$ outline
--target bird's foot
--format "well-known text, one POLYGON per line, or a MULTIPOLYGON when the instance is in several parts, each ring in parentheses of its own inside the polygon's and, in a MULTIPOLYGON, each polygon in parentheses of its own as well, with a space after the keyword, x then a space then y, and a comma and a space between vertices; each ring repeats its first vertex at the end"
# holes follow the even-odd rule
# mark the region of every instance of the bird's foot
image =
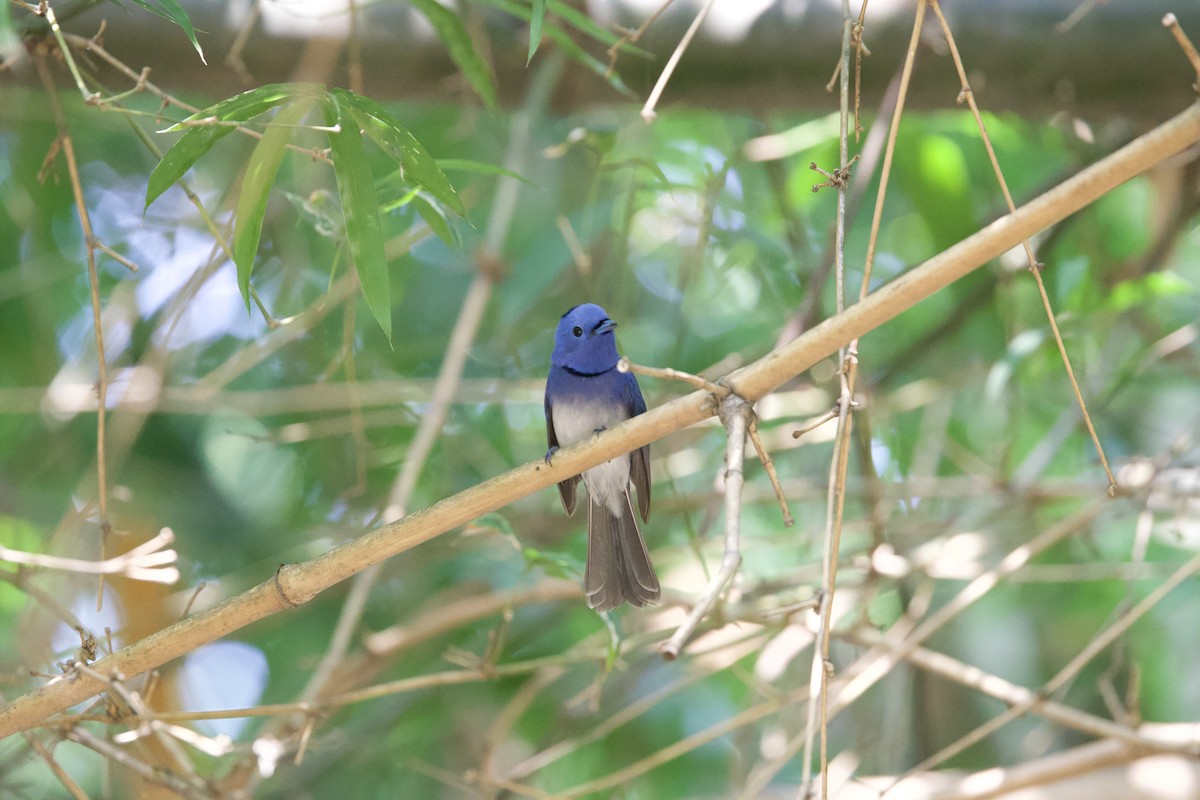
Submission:
POLYGON ((607 426, 602 425, 594 429, 593 434, 598 435, 604 431, 607 430, 607 426))
POLYGON ((551 446, 547 451, 544 458, 546 465, 552 465, 552 458, 554 454, 558 452, 560 448, 557 446, 551 446))

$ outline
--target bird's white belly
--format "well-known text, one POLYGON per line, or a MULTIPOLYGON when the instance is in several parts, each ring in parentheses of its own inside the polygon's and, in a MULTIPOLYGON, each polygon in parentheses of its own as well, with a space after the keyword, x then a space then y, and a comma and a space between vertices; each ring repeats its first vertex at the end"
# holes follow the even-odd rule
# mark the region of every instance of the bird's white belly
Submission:
MULTIPOLYGON (((567 402, 555 405, 553 418, 555 433, 560 446, 564 447, 592 437, 597 430, 614 427, 627 419, 621 408, 610 401, 600 402, 579 398, 573 398, 567 402)), ((623 455, 585 471, 583 477, 593 502, 603 505, 616 515, 620 516, 626 503, 625 495, 630 479, 630 459, 628 455, 623 455)))

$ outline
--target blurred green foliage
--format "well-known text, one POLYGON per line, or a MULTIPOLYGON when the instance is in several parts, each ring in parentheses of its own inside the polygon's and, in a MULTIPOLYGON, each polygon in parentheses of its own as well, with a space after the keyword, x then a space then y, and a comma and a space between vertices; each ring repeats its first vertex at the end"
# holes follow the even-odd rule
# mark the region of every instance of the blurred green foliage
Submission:
MULTIPOLYGON (((156 159, 129 131, 161 129, 154 98, 129 97, 129 115, 99 112, 62 92, 96 236, 139 267, 136 274, 100 255, 100 288, 110 386, 109 466, 115 528, 171 526, 184 573, 172 615, 202 580, 201 607, 267 579, 280 563, 310 558, 375 526, 423 414, 466 290, 481 268, 499 276, 468 358, 460 397, 417 483, 410 512, 545 453, 540 392, 557 317, 576 302, 598 301, 620 322, 619 345, 635 362, 715 375, 769 352, 790 319, 810 326, 835 310, 829 248, 836 197, 807 165, 837 166, 832 134, 783 162, 749 162, 742 151, 749 138, 814 120, 667 109, 651 127, 618 105, 567 118, 532 111, 514 212, 496 253, 486 243, 514 127, 509 113, 429 104, 388 109, 449 173, 467 218, 429 213, 384 177, 396 165, 383 151, 370 151, 391 288, 391 347, 357 290, 336 293, 350 273, 334 170, 300 152, 285 152, 264 207, 252 283, 278 329, 241 301, 235 265, 214 244, 213 231, 177 186, 141 212, 156 159), (382 389, 355 399, 347 378, 382 389)), ((933 580, 919 570, 897 580, 864 569, 871 548, 885 542, 918 567, 942 559, 951 570, 931 585, 938 605, 975 572, 1104 491, 1103 473, 1082 426, 1035 288, 1021 261, 1005 257, 864 337, 860 355, 863 398, 842 549, 844 597, 884 628, 933 580), (946 543, 956 534, 976 549, 964 557, 946 543)), ((625 640, 616 669, 606 672, 607 626, 578 599, 518 606, 504 624, 496 613, 416 643, 387 665, 374 683, 444 671, 497 645, 498 664, 562 656, 559 669, 396 694, 346 707, 319 725, 302 766, 282 762, 260 797, 461 797, 464 774, 504 770, 547 748, 582 737, 625 707, 663 692, 644 714, 521 779, 552 795, 603 777, 808 682, 809 654, 782 656, 766 644, 797 633, 786 621, 723 627, 677 663, 663 663, 653 647, 679 621, 675 612, 620 611, 613 623, 625 640)), ((62 156, 45 163, 56 129, 40 93, 3 87, 0 106, 0 546, 96 558, 94 388, 97 366, 82 237, 62 156)), ((1118 463, 1138 454, 1169 461, 1198 427, 1195 343, 1167 348, 1200 314, 1200 237, 1192 219, 1164 225, 1175 197, 1151 178, 1138 178, 1043 235, 1036 244, 1053 304, 1107 453, 1118 463)), ((1197 544, 1177 534, 1154 537, 1141 580, 1126 582, 1114 567, 1132 560, 1138 504, 1120 499, 1088 531, 1045 555, 932 641, 938 649, 1035 688, 1080 650, 1119 608, 1154 585, 1197 544)), ((583 519, 567 519, 549 490, 391 560, 366 604, 365 629, 414 624, 463 597, 532 586, 550 576, 576 577, 584 555, 583 519)), ((829 361, 763 404, 761 422, 798 522, 785 530, 761 469, 751 464, 743 528, 745 564, 733 594, 750 606, 805 600, 817 588, 831 435, 827 426, 795 443, 790 431, 832 405, 838 384, 829 361)), ((873 276, 879 286, 1005 212, 970 115, 961 111, 904 117, 873 276)), ((719 475, 725 441, 711 425, 654 444, 655 506, 646 533, 667 590, 693 594, 720 559, 719 475)), ((996 704, 900 668, 832 727, 834 749, 857 749, 863 774, 903 770, 999 710, 996 704)), ((1097 681, 1137 682, 1143 719, 1200 718, 1200 696, 1189 686, 1200 643, 1189 609, 1199 589, 1190 581, 1072 684, 1067 701, 1106 716, 1097 681)), ((631 798, 728 797, 777 741, 802 731, 803 707, 792 705, 595 794, 631 798)), ((340 586, 302 608, 236 633, 268 660, 262 703, 293 702, 327 648, 346 594, 340 586)), ((988 132, 1019 204, 1112 148, 1075 139, 1066 123, 988 116, 988 132)), ((78 644, 54 627, 26 628, 33 600, 0 583, 0 641, 26 641, 2 657, 7 698, 29 690, 21 671, 48 670, 78 644)), ((234 134, 183 177, 227 238, 241 174, 256 142, 234 134)), ((0 787, 40 798, 57 791, 49 772, 12 740, 0 746, 0 787)), ((856 296, 878 176, 856 176, 847 250, 849 294, 856 296)), ((951 762, 966 769, 1013 762, 1028 755, 1025 740, 1014 735, 991 738, 951 762)), ((95 597, 95 581, 37 575, 30 578, 81 616, 95 597)), ((66 743, 56 751, 86 785, 100 784, 96 762, 66 743)), ((641 380, 651 407, 687 390, 680 384, 641 380)), ((200 760, 200 770, 223 775, 231 758, 200 760)), ((776 780, 795 783, 801 771, 795 759, 776 780)), ((254 718, 238 737, 248 743, 265 722, 254 718)), ((833 658, 844 665, 857 651, 838 643, 833 658)))

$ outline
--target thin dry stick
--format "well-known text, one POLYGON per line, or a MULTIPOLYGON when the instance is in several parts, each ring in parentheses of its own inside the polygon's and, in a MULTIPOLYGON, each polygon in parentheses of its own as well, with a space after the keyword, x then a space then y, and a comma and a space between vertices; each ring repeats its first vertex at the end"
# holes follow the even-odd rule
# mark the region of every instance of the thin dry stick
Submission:
POLYGON ((124 749, 107 740, 95 736, 82 727, 74 727, 64 734, 66 738, 94 751, 110 761, 120 764, 144 780, 167 788, 185 798, 194 798, 198 800, 215 800, 219 797, 216 792, 202 785, 195 786, 177 776, 173 773, 159 769, 134 756, 124 749))
POLYGON ((506 745, 511 742, 513 728, 543 692, 568 673, 566 667, 560 665, 546 668, 534 674, 517 689, 495 716, 484 737, 484 751, 478 760, 482 767, 478 772, 477 782, 480 786, 490 789, 508 781, 508 777, 497 774, 504 769, 499 762, 509 760, 506 745))
MULTIPOLYGON (((424 414, 383 513, 384 522, 390 522, 402 518, 421 471, 441 432, 472 342, 490 294, 490 285, 478 276, 465 299, 446 351, 447 355, 434 388, 429 411, 424 414)), ((326 691, 329 678, 345 657, 364 610, 371 589, 378 578, 379 565, 374 565, 357 576, 341 612, 328 648, 301 695, 302 702, 314 701, 326 691)))
POLYGON ((666 380, 675 380, 687 383, 695 388, 712 393, 716 399, 721 400, 730 395, 730 389, 726 386, 709 381, 701 376, 671 368, 662 368, 652 367, 635 364, 626 357, 622 357, 618 360, 617 369, 621 372, 631 372, 635 374, 666 380))
POLYGON ((1054 29, 1056 33, 1062 34, 1068 32, 1097 6, 1108 2, 1108 0, 1082 0, 1078 6, 1065 18, 1055 25, 1054 29))
POLYGON ((620 48, 629 43, 636 43, 667 9, 674 0, 664 0, 664 2, 635 29, 631 31, 627 30, 608 50, 609 64, 605 74, 606 78, 610 77, 614 71, 620 48))
MULTIPOLYGON (((1143 753, 1120 741, 1105 740, 1091 743, 1009 768, 992 768, 964 775, 948 787, 931 791, 923 787, 917 796, 926 800, 989 800, 1008 797, 1086 797, 1092 800, 1132 800, 1140 798, 1164 797, 1163 793, 1154 791, 1154 783, 1138 785, 1139 781, 1128 771, 1126 780, 1120 781, 1123 766, 1138 759, 1143 753), (1089 776, 1092 780, 1081 780, 1076 783, 1058 783, 1077 776, 1089 776), (1018 790, 1031 787, 1043 787, 1041 791, 1025 793, 1018 790)), ((1171 758, 1165 765, 1160 758, 1145 764, 1145 774, 1162 775, 1183 773, 1185 782, 1190 779, 1192 763, 1171 758)))
MULTIPOLYGON (((622 357, 618 360, 617 369, 621 372, 631 372, 645 376, 668 380, 678 380, 712 393, 716 399, 723 399, 731 393, 728 387, 708 381, 701 376, 670 368, 656 368, 634 364, 626 357, 622 357)), ((757 454, 767 473, 781 510, 785 527, 789 527, 795 523, 787 504, 786 496, 779 481, 773 462, 758 432, 756 417, 752 414, 748 428, 748 432, 754 445, 757 454)))
POLYGON ((253 79, 242 56, 250 36, 261 15, 263 0, 256 0, 249 9, 244 20, 238 31, 225 59, 225 64, 235 72, 245 85, 249 86, 254 84, 253 79))
MULTIPOLYGON (((402 552, 491 511, 714 415, 717 411, 709 392, 695 392, 650 410, 581 443, 560 450, 552 466, 540 458, 441 501, 398 522, 376 529, 312 560, 283 566, 274 576, 247 591, 128 646, 97 663, 97 669, 138 675, 265 617, 296 606, 372 564, 402 552)), ((1030 235, 1070 215, 1118 185, 1200 140, 1200 104, 1196 104, 1041 196, 889 283, 841 314, 832 317, 724 379, 734 391, 749 402, 756 401, 835 352, 842 345, 893 318, 935 292, 1012 248, 1030 235)), ((102 690, 103 686, 85 677, 73 682, 58 679, 0 707, 0 738, 30 727, 102 690)))
POLYGON ((837 695, 836 707, 839 711, 852 703, 918 646, 989 592, 1003 580, 1028 564, 1033 557, 1055 543, 1086 528, 1103 512, 1107 505, 1097 501, 1046 529, 1008 554, 994 567, 973 580, 945 605, 923 619, 909 635, 889 649, 875 656, 869 655, 860 660, 861 667, 851 675, 837 695))
POLYGON ((636 700, 587 730, 585 734, 556 744, 523 760, 509 770, 505 776, 509 781, 516 781, 544 768, 548 765, 592 742, 600 740, 612 732, 657 707, 660 702, 699 681, 710 677, 706 672, 697 671, 662 687, 636 700))
POLYGON ((774 463, 760 435, 757 423, 757 418, 755 414, 751 418, 748 428, 748 433, 757 455, 765 470, 780 508, 785 528, 794 525, 794 520, 789 509, 786 495, 779 480, 774 463))
MULTIPOLYGON (((108 379, 103 337, 102 315, 96 254, 96 241, 84 196, 72 140, 57 92, 42 54, 38 53, 35 58, 38 71, 51 104, 62 149, 65 154, 72 191, 84 238, 93 320, 93 330, 97 359, 97 419, 96 458, 98 507, 101 530, 101 559, 104 558, 110 527, 108 512, 106 437, 108 379)), ((102 608, 104 580, 101 574, 97 589, 97 612, 102 608)), ((61 35, 51 9, 45 5, 47 15, 61 43, 61 35)), ((68 63, 75 72, 74 63, 68 56, 68 63)), ((64 53, 69 53, 64 42, 61 46, 64 53)))
POLYGON ((1126 631, 1139 619, 1147 613, 1171 591, 1200 568, 1200 554, 1184 564, 1116 622, 1093 640, 1045 684, 1037 695, 1011 706, 1002 713, 932 755, 913 768, 912 772, 925 771, 955 756, 1013 720, 1025 715, 1043 698, 1057 691, 1080 671, 1089 661, 1126 631))
POLYGON ((70 776, 57 761, 49 750, 31 732, 23 732, 24 738, 33 751, 40 757, 63 786, 75 800, 88 800, 88 796, 83 790, 70 776))
MULTIPOLYGON (((166 724, 155 718, 138 693, 128 688, 118 677, 106 676, 96 672, 82 662, 77 661, 68 668, 99 680, 107 681, 110 698, 119 699, 138 722, 136 727, 131 731, 112 737, 113 744, 124 744, 147 735, 153 735, 171 762, 174 773, 190 783, 195 788, 200 788, 202 784, 194 765, 172 735, 175 731, 186 730, 166 724)), ((227 739, 225 744, 217 748, 206 748, 210 755, 224 755, 231 749, 227 739)), ((186 731, 189 738, 198 737, 194 732, 186 731)))
MULTIPOLYGON (((1027 258, 1029 270, 1034 277, 1050 327, 1086 427, 1096 449, 1108 481, 1108 494, 1115 497, 1117 484, 1093 424, 1058 327, 1052 307, 1041 274, 1042 266, 1038 261, 1027 238, 1023 243, 1027 258)), ((1016 207, 987 132, 952 33, 941 10, 938 0, 929 0, 937 17, 950 49, 961 84, 959 102, 965 99, 973 114, 992 167, 1010 212, 1016 207)))
MULTIPOLYGON (((1195 756, 1200 755, 1200 740, 1160 736, 1153 726, 1143 726, 1144 730, 1121 724, 1046 698, 1044 694, 1012 683, 1000 677, 936 651, 918 647, 906 656, 905 660, 924 670, 941 676, 1012 706, 1026 705, 1028 711, 1065 727, 1098 737, 1116 739, 1147 752, 1168 752, 1195 756)), ((860 646, 877 647, 885 645, 887 640, 882 633, 868 629, 858 629, 835 635, 860 646)))
POLYGON ((163 549, 175 540, 170 528, 163 528, 158 535, 122 555, 98 561, 62 557, 16 550, 0 546, 0 561, 27 565, 50 569, 88 574, 105 575, 119 574, 132 579, 165 584, 174 584, 180 577, 178 569, 173 566, 178 558, 174 549, 163 549))
MULTIPOLYGON (((438 687, 484 682, 533 673, 550 668, 580 664, 602 664, 607 656, 607 649, 581 648, 576 652, 502 664, 494 664, 425 674, 369 686, 328 696, 315 703, 298 702, 274 704, 262 704, 255 707, 185 712, 161 712, 154 718, 160 722, 188 722, 237 718, 265 717, 302 714, 311 717, 318 713, 380 698, 438 687)), ((73 715, 67 718, 72 722, 89 721, 112 721, 109 716, 73 715)), ((89 679, 107 681, 93 670, 87 674, 89 679)), ((56 720, 55 727, 62 721, 56 720)))
POLYGON ((744 459, 747 430, 752 413, 751 405, 735 394, 730 394, 720 401, 720 417, 727 430, 727 446, 724 476, 725 484, 725 547, 720 567, 700 596, 682 624, 659 650, 667 660, 674 660, 738 569, 742 562, 740 550, 740 523, 744 474, 744 459))
MULTIPOLYGON (((1098 502, 1094 502, 1085 509, 1047 529, 1026 544, 1009 553, 999 564, 971 582, 944 606, 914 627, 905 626, 888 636, 885 644, 859 658, 844 671, 842 676, 831 683, 830 690, 833 694, 829 717, 835 716, 856 700, 867 690, 891 671, 923 642, 961 612, 975 603, 1001 581, 1025 566, 1034 555, 1091 523, 1104 507, 1098 502)), ((746 788, 742 798, 755 797, 802 747, 802 737, 795 737, 757 774, 755 783, 746 788)))
POLYGON ((1200 92, 1200 53, 1180 26, 1176 17, 1173 13, 1167 13, 1162 20, 1163 26, 1167 28, 1180 46, 1197 75, 1197 82, 1193 86, 1200 92))
MULTIPOLYGON (((833 601, 835 593, 850 432, 852 425, 851 410, 853 399, 852 377, 845 368, 839 376, 841 392, 838 408, 838 428, 833 456, 830 465, 822 555, 822 581, 819 610, 819 623, 810 672, 810 685, 817 699, 816 703, 809 702, 803 739, 804 743, 800 789, 802 798, 812 790, 812 754, 819 713, 821 798, 828 798, 828 687, 832 674, 829 647, 833 601)), ((839 118, 839 175, 846 175, 852 162, 849 157, 849 60, 853 23, 848 0, 842 0, 843 24, 840 69, 839 118)), ((841 179, 831 181, 837 192, 835 223, 834 260, 837 310, 840 314, 845 308, 845 230, 847 182, 841 179)), ((847 366, 854 357, 853 351, 840 353, 842 363, 847 366)))
POLYGON ((899 126, 905 107, 906 97, 922 29, 926 4, 925 0, 920 0, 917 6, 913 29, 910 39, 900 80, 899 91, 885 148, 876 203, 873 214, 859 296, 862 301, 870 291, 870 280, 881 222, 883 208, 888 186, 899 126))
POLYGON ((863 42, 863 35, 865 31, 865 17, 869 0, 863 0, 858 17, 852 28, 851 36, 856 55, 854 96, 855 100, 854 116, 855 120, 855 136, 856 144, 859 140, 862 132, 860 114, 862 59, 864 50, 869 57, 870 53, 863 42))
POLYGON ((684 52, 685 52, 695 34, 709 12, 715 0, 706 0, 670 57, 659 78, 652 90, 641 112, 642 119, 648 124, 652 123, 656 116, 655 108, 659 99, 684 52))
POLYGON ((610 774, 558 792, 558 796, 567 800, 607 791, 622 786, 631 780, 675 759, 738 730, 768 717, 793 704, 806 700, 809 696, 808 687, 801 687, 773 697, 673 743, 638 760, 610 774))
MULTIPOLYGON (((823 591, 821 625, 820 662, 815 661, 819 653, 814 651, 813 679, 819 682, 820 695, 822 792, 827 796, 829 698, 832 665, 828 658, 829 632, 832 622, 830 611, 836 584, 838 546, 843 522, 845 491, 852 418, 848 414, 855 404, 853 399, 859 361, 859 344, 857 338, 850 342, 842 357, 841 392, 837 412, 839 422, 834 460, 831 464, 830 497, 830 523, 826 528, 832 533, 827 536, 829 557, 823 591)), ((913 30, 903 64, 894 107, 885 147, 878 192, 873 215, 859 296, 861 303, 870 293, 870 278, 899 126, 903 114, 925 10, 924 0, 916 8, 913 30)), ((811 760, 811 722, 805 737, 806 764, 811 760)), ((857 22, 861 26, 865 14, 865 3, 857 22)), ((767 770, 772 775, 783 762, 776 760, 776 770, 767 770)), ((843 119, 842 135, 845 142, 845 123, 843 119)), ((846 6, 844 16, 849 19, 849 10, 846 6)), ((839 189, 839 200, 845 192, 839 189)), ((810 706, 810 721, 814 712, 810 706)))
MULTIPOLYGON (((163 101, 164 107, 154 118, 161 120, 166 106, 174 106, 190 113, 195 113, 201 109, 175 97, 148 80, 148 67, 139 73, 103 48, 99 40, 99 35, 91 38, 63 33, 60 46, 67 44, 96 55, 134 82, 134 88, 113 97, 101 98, 98 93, 92 94, 89 102, 103 110, 115 109, 127 116, 148 116, 147 114, 120 107, 112 102, 131 93, 149 92, 163 101)), ((317 148, 305 148, 289 142, 285 148, 319 161, 331 162, 327 151, 317 148)), ((237 133, 260 139, 263 133, 238 124, 235 128, 237 133)), ((212 121, 196 121, 189 125, 211 125, 212 121)), ((316 129, 320 126, 304 126, 316 129)))

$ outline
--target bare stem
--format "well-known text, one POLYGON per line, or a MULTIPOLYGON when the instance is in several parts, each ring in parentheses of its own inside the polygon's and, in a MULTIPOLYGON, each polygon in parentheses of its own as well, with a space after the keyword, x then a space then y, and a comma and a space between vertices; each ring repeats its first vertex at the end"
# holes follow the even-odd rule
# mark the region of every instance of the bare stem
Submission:
POLYGON ((715 603, 721 592, 737 571, 742 561, 740 550, 740 529, 745 447, 747 432, 752 413, 751 407, 745 400, 731 393, 721 401, 720 416, 727 430, 727 446, 725 468, 725 546, 721 566, 699 597, 683 623, 660 649, 663 657, 669 660, 676 658, 699 624, 715 603))
MULTIPOLYGON (((1103 469, 1109 482, 1108 492, 1111 497, 1116 495, 1117 483, 1097 434, 1089 413, 1058 326, 1041 274, 1042 266, 1038 261, 1029 240, 1025 239, 1022 243, 1026 254, 1029 270, 1034 277, 1048 322, 1086 427, 1100 458, 1103 469)), ((1016 208, 978 107, 954 38, 937 0, 929 0, 948 43, 961 84, 959 102, 966 100, 974 117, 996 178, 1010 212, 1016 208)))
POLYGON ((656 116, 655 108, 661 95, 665 88, 679 61, 716 0, 706 0, 670 57, 651 92, 641 112, 642 119, 648 124, 653 122, 656 116))

